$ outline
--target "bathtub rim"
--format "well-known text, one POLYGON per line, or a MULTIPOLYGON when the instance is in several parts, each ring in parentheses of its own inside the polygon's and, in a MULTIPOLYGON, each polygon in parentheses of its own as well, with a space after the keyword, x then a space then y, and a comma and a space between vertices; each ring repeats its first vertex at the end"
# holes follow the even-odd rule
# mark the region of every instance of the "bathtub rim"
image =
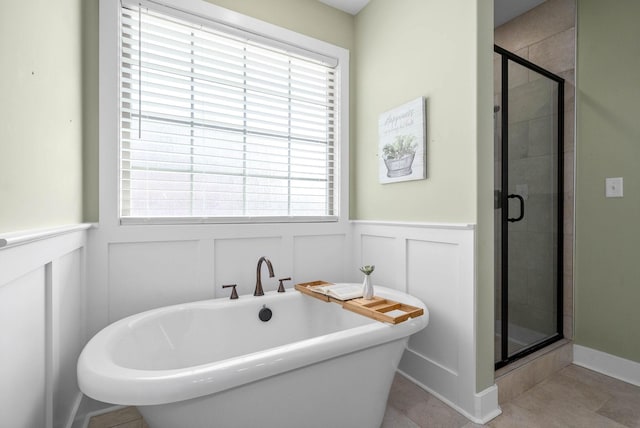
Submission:
MULTIPOLYGON (((116 404, 137 405, 156 405, 185 400, 215 393, 343 355, 407 337, 425 327, 429 320, 429 313, 423 302, 408 294, 376 285, 376 295, 424 308, 424 315, 393 325, 373 320, 367 324, 250 353, 194 366, 159 370, 148 370, 125 367, 115 363, 112 355, 107 350, 109 346, 114 344, 122 334, 122 329, 148 318, 191 308, 215 306, 228 307, 235 304, 250 305, 284 297, 272 291, 258 297, 245 295, 237 302, 224 298, 192 302, 153 309, 121 319, 104 328, 88 342, 77 361, 78 383, 82 392, 97 400, 116 404)), ((310 297, 292 289, 288 298, 296 298, 294 293, 304 299, 310 297)))

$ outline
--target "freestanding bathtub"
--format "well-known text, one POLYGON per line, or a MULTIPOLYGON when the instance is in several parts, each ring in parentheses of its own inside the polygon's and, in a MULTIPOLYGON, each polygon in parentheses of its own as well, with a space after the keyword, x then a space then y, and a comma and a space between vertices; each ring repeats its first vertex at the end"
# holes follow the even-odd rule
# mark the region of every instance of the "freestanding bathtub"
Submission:
POLYGON ((137 406, 151 428, 204 428, 303 427, 378 428, 382 421, 393 376, 410 335, 424 328, 428 322, 428 313, 423 303, 412 296, 376 285, 376 295, 425 308, 425 314, 396 325, 385 324, 345 310, 336 304, 321 301, 292 290, 282 293, 269 292, 262 296, 241 296, 238 300, 216 299, 161 308, 134 315, 111 324, 91 339, 78 359, 78 379, 80 388, 86 395, 103 402, 137 406), (261 321, 257 315, 264 305, 274 314, 268 322, 261 321))

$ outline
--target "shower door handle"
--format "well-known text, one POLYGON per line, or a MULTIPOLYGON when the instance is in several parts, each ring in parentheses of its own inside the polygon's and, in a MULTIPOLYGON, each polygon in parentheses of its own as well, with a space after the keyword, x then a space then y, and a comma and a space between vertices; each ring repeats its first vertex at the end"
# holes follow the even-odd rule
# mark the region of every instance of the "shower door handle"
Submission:
POLYGON ((524 205, 524 200, 522 196, 515 194, 511 194, 507 196, 507 199, 515 198, 516 200, 517 198, 520 203, 520 213, 519 217, 515 218, 508 218, 506 219, 510 222, 516 222, 521 221, 524 217, 525 210, 524 205))

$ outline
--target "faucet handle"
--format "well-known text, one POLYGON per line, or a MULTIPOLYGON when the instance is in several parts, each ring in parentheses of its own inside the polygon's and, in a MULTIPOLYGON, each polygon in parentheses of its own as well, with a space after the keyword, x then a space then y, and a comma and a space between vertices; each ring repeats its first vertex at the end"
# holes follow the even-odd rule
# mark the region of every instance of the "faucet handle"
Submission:
POLYGON ((232 292, 230 296, 230 299, 238 299, 238 295, 236 289, 237 284, 230 284, 228 285, 223 285, 222 287, 223 289, 226 288, 232 287, 232 292))
POLYGON ((283 286, 283 281, 286 281, 291 280, 291 277, 286 277, 288 278, 283 278, 279 279, 279 286, 277 290, 278 293, 284 293, 285 291, 284 284, 283 286))

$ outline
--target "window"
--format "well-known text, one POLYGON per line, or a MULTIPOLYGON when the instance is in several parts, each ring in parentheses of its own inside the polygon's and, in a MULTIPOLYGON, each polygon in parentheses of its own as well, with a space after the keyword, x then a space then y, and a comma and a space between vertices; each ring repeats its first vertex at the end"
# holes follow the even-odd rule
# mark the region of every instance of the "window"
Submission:
POLYGON ((137 3, 121 7, 119 196, 121 221, 234 221, 335 220, 338 214, 339 166, 338 136, 339 84, 338 61, 304 49, 151 3, 141 6, 137 3))

